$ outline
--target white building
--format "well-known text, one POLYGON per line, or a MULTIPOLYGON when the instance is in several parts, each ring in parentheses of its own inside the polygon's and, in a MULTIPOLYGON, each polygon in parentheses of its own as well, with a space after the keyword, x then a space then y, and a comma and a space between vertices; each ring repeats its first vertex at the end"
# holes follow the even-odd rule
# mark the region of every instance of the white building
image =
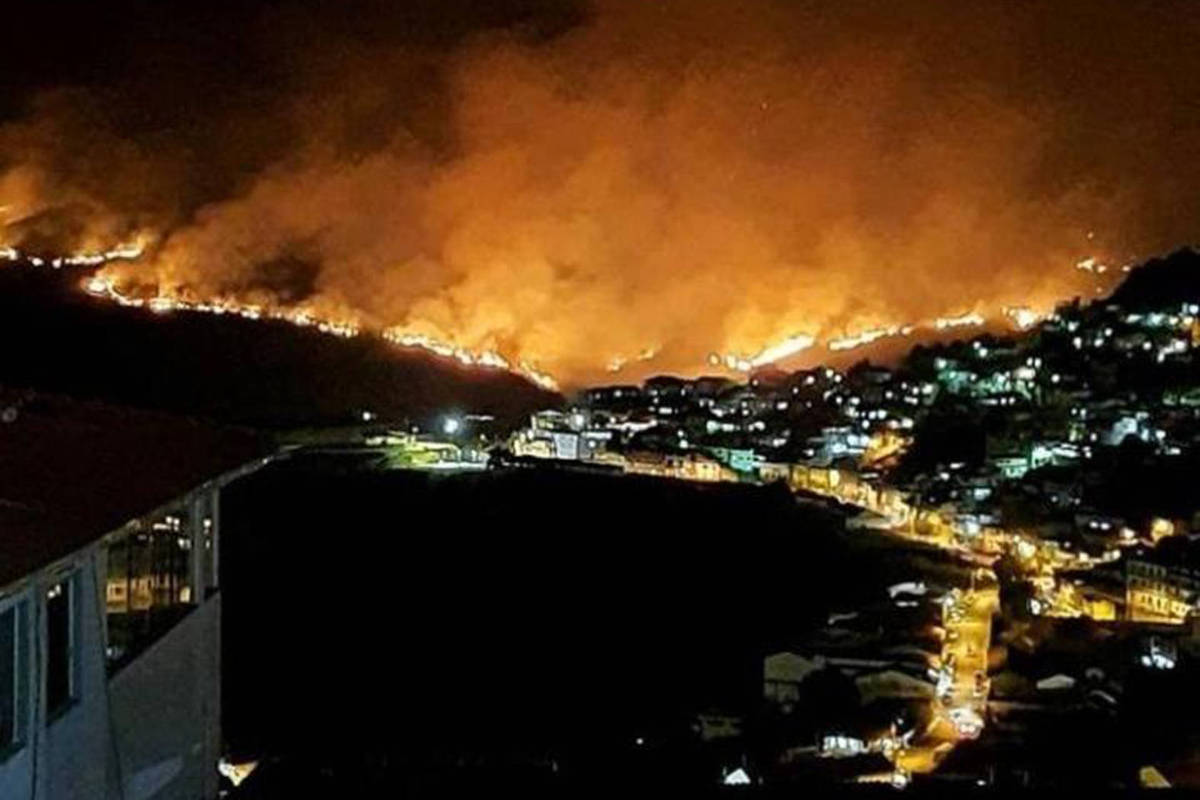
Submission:
POLYGON ((0 402, 7 411, 0 426, 0 798, 7 800, 155 800, 215 798, 218 790, 217 762, 221 754, 220 691, 219 492, 224 483, 261 464, 265 449, 256 437, 161 416, 43 397, 0 402))
POLYGON ((837 460, 847 458, 857 459, 865 452, 870 443, 871 435, 849 426, 832 426, 822 428, 820 436, 810 437, 808 441, 811 459, 816 463, 830 463, 837 460))
POLYGON ((510 448, 515 455, 564 460, 591 460, 604 450, 613 437, 613 431, 594 427, 592 414, 582 408, 567 412, 545 410, 534 413, 531 417, 529 426, 515 434, 510 441, 510 448))

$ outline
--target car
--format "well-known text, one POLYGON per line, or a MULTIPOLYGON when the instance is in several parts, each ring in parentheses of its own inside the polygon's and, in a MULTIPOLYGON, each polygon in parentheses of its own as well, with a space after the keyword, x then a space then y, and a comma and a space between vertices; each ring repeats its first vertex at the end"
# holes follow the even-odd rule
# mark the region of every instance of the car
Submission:
POLYGON ((977 738, 983 727, 983 721, 977 713, 970 709, 964 708, 955 708, 950 711, 949 716, 961 738, 977 738))

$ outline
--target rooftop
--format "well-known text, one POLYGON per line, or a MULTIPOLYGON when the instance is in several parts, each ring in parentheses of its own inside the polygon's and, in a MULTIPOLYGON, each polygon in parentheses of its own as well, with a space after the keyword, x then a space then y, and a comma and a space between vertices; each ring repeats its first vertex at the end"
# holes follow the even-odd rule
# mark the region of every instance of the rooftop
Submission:
POLYGON ((1140 548, 1129 556, 1130 560, 1154 564, 1167 567, 1180 567, 1200 571, 1200 540, 1191 538, 1187 536, 1170 536, 1163 539, 1154 548, 1140 548))
POLYGON ((67 555, 133 519, 147 513, 215 477, 272 452, 265 438, 246 430, 221 427, 184 418, 68 399, 60 396, 0 390, 0 587, 67 555))

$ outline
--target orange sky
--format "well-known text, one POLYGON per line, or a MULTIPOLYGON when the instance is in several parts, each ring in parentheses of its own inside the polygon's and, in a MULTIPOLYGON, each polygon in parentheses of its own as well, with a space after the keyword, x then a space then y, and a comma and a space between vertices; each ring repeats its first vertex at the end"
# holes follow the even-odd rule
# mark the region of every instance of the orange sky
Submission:
POLYGON ((261 103, 219 108, 202 122, 212 144, 180 146, 175 130, 147 132, 121 120, 129 110, 122 83, 104 95, 48 86, 0 132, 0 243, 109 244, 140 231, 154 242, 145 260, 110 268, 120 284, 157 285, 171 292, 313 306, 376 328, 395 327, 533 363, 569 384, 614 379, 605 366, 629 360, 622 377, 665 371, 703 372, 710 352, 750 356, 795 334, 831 337, 973 310, 992 316, 1013 303, 1041 307, 1090 289, 1095 277, 1073 266, 1087 256, 1118 265, 1196 241, 1200 210, 1200 24, 1186 3, 715 2, 592 3, 568 26, 535 35, 523 27, 487 27, 438 45, 314 32, 312 24, 264 25, 256 46, 289 77, 261 103))

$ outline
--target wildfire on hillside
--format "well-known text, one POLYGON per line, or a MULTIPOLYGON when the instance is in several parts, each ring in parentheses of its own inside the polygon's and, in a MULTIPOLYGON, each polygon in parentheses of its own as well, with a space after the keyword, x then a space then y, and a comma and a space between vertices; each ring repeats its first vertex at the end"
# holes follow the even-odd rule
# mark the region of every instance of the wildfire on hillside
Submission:
MULTIPOLYGON (((340 27, 314 9, 315 20, 266 15, 249 47, 264 68, 209 87, 204 72, 187 77, 222 103, 179 103, 178 89, 149 69, 106 75, 104 91, 36 85, 11 119, 0 121, 0 259, 97 267, 93 294, 156 311, 184 310, 281 319, 341 336, 367 332, 483 368, 505 368, 566 386, 659 373, 742 372, 773 363, 802 366, 883 340, 1002 324, 1024 330, 1060 300, 1095 296, 1132 261, 1197 239, 1200 105, 1173 101, 1200 94, 1200 56, 1193 27, 1122 4, 1075 1, 1020 6, 989 0, 930 16, 917 0, 880 4, 721 3, 584 1, 576 14, 552 14, 540 5, 467 23, 434 46, 389 16, 392 4, 373 4, 360 27, 340 27), (1095 56, 1098 40, 1110 51, 1144 52, 1126 42, 1157 42, 1129 74, 1095 56)), ((155 64, 152 42, 123 41, 130 64, 155 64)))

